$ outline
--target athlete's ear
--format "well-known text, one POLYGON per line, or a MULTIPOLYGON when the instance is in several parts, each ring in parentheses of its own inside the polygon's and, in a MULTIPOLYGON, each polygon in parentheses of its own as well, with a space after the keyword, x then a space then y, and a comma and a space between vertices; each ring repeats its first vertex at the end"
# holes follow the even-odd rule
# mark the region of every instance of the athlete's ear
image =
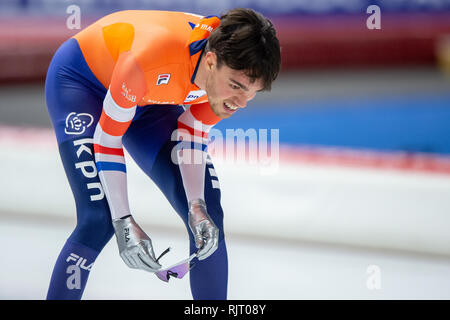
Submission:
POLYGON ((217 57, 215 53, 211 51, 208 51, 205 56, 206 68, 209 70, 211 70, 217 66, 217 57))

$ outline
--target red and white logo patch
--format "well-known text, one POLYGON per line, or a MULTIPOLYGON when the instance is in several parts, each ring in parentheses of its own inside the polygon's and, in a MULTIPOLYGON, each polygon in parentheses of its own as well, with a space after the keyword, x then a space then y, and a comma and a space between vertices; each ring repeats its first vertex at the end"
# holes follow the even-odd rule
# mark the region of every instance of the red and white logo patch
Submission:
POLYGON ((158 77, 156 85, 167 84, 168 84, 168 83, 170 79, 170 74, 161 74, 159 75, 158 76, 158 77))

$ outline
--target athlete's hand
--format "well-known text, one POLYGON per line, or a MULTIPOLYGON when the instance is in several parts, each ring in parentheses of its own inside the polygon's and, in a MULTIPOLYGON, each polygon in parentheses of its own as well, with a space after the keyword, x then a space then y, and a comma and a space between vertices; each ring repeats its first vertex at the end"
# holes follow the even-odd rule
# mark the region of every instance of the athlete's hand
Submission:
POLYGON ((120 256, 130 268, 140 269, 151 272, 155 272, 162 267, 156 260, 151 240, 137 224, 131 215, 120 219, 113 220, 113 225, 119 249, 120 256))
POLYGON ((198 248, 197 256, 199 260, 205 259, 211 255, 218 248, 219 230, 214 223, 210 216, 208 215, 205 202, 200 199, 189 201, 189 213, 188 220, 189 226, 194 236, 196 248, 198 248))

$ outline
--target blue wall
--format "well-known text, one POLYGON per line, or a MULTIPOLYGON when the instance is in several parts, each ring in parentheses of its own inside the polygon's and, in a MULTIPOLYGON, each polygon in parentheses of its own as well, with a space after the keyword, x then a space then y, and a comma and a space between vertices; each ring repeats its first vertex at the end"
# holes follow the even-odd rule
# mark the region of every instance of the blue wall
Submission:
POLYGON ((351 99, 314 101, 298 103, 290 102, 264 106, 250 103, 245 109, 239 111, 231 118, 220 122, 216 127, 224 132, 225 128, 260 129, 279 129, 279 138, 281 143, 358 148, 368 148, 383 151, 405 151, 450 154, 450 92, 446 94, 416 94, 412 96, 380 97, 367 97, 367 99, 351 99))

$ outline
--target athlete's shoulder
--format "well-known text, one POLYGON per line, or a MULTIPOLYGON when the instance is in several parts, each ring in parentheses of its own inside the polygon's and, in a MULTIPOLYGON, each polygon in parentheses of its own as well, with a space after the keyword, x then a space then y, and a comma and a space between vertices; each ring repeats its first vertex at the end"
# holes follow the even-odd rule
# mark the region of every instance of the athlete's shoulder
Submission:
POLYGON ((145 10, 125 10, 123 11, 118 11, 105 16, 93 23, 95 24, 105 26, 115 23, 128 23, 132 25, 137 29, 142 28, 143 31, 151 31, 151 32, 167 30, 174 31, 184 31, 189 24, 196 24, 203 17, 199 15, 185 12, 169 11, 145 10), (153 31, 152 27, 157 29, 153 31))
POLYGON ((193 29, 200 20, 201 16, 181 12, 159 11, 144 12, 144 14, 149 14, 153 17, 142 20, 136 19, 132 22, 135 29, 135 40, 131 49, 143 67, 151 69, 162 65, 175 64, 184 64, 189 62, 188 44, 193 29))

